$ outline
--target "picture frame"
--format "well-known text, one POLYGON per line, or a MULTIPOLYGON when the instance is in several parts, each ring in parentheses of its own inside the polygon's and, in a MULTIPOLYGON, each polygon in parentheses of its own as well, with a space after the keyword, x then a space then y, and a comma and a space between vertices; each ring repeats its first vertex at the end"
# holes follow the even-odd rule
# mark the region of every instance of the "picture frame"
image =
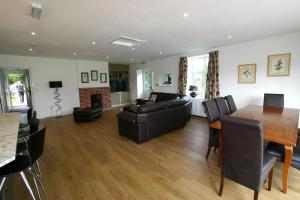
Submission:
POLYGON ((107 83, 107 73, 100 73, 100 83, 107 83))
POLYGON ((98 81, 98 71, 96 70, 91 70, 91 81, 98 81))
POLYGON ((252 84, 256 83, 256 64, 240 64, 242 65, 238 65, 238 83, 243 84, 252 84))
POLYGON ((89 76, 88 72, 81 72, 81 83, 89 83, 89 76))
POLYGON ((290 66, 291 54, 289 53, 285 53, 283 54, 269 55, 268 58, 268 68, 267 75, 270 76, 289 76, 290 70, 290 66))

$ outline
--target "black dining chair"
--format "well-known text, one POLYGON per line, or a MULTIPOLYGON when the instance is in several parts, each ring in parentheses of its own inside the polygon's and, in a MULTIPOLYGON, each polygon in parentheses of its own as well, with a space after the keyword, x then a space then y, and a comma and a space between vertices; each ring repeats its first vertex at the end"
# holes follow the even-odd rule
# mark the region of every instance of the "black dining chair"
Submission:
POLYGON ((27 119, 27 123, 22 123, 18 126, 21 128, 24 128, 28 126, 29 124, 29 122, 32 117, 32 111, 33 111, 32 107, 29 107, 26 114, 27 116, 26 115, 27 119))
POLYGON ((221 179, 219 192, 219 196, 222 195, 225 177, 244 186, 254 190, 254 200, 258 199, 258 194, 268 175, 268 189, 270 192, 272 183, 273 167, 276 161, 276 158, 263 152, 263 133, 261 122, 254 120, 245 119, 225 115, 221 117, 221 121, 223 141, 223 154, 221 172, 221 179))
POLYGON ((35 133, 30 135, 28 142, 28 149, 29 155, 17 155, 15 159, 15 160, 0 168, 0 180, 2 177, 1 187, 4 183, 8 177, 16 174, 20 174, 28 192, 29 192, 31 199, 34 200, 36 199, 34 195, 34 193, 27 178, 25 174, 25 172, 27 172, 32 175, 39 197, 41 200, 38 184, 42 189, 43 193, 46 199, 47 199, 47 197, 43 183, 34 166, 36 162, 41 156, 43 152, 45 139, 46 127, 42 126, 41 126, 35 133))
MULTIPOLYGON (((271 142, 269 142, 266 149, 266 152, 271 155, 276 157, 278 161, 283 162, 284 162, 285 158, 285 150, 283 145, 277 143, 271 142)), ((298 129, 298 134, 297 143, 296 147, 293 148, 293 156, 291 160, 291 166, 292 166, 300 170, 300 129, 298 129)))
POLYGON ((27 150, 27 138, 31 136, 30 135, 35 133, 38 129, 39 125, 39 119, 33 118, 29 120, 29 130, 27 131, 19 131, 19 133, 18 138, 22 139, 22 142, 18 142, 17 145, 17 151, 16 149, 17 154, 21 154, 20 153, 27 150))
POLYGON ((222 116, 223 115, 229 115, 230 113, 229 109, 227 105, 224 97, 219 97, 214 99, 216 102, 219 110, 222 116))
POLYGON ((229 95, 224 97, 227 103, 228 107, 230 111, 230 114, 236 112, 237 110, 237 108, 234 100, 232 96, 233 95, 229 95))
POLYGON ((269 93, 265 93, 264 95, 264 99, 263 106, 266 107, 273 107, 284 108, 284 94, 277 94, 269 93))
MULTIPOLYGON (((219 120, 221 115, 216 103, 214 100, 208 100, 210 101, 205 101, 202 103, 203 105, 204 110, 207 116, 208 123, 210 124, 218 120, 219 120)), ((212 147, 214 147, 214 152, 219 146, 219 135, 218 130, 211 128, 209 128, 209 134, 208 149, 206 155, 206 159, 208 159, 210 152, 212 147)))

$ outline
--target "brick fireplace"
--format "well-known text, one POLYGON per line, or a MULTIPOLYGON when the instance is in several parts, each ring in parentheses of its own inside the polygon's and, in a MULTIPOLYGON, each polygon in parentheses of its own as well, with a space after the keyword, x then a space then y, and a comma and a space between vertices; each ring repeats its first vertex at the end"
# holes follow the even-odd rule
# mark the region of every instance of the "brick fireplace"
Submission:
POLYGON ((80 107, 84 108, 85 107, 90 107, 91 105, 91 95, 96 94, 101 94, 101 103, 103 110, 110 110, 111 108, 111 94, 110 87, 98 87, 96 88, 79 88, 80 106, 80 107))

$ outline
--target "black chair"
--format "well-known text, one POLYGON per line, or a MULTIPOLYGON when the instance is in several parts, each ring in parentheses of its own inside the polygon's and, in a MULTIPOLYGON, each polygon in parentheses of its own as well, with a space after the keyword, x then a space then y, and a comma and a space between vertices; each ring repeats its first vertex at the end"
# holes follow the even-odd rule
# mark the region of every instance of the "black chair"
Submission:
POLYGON ((230 111, 230 113, 233 113, 237 111, 237 108, 233 98, 232 95, 229 95, 224 97, 226 101, 230 111))
POLYGON ((27 138, 31 136, 30 135, 35 133, 38 129, 39 125, 39 120, 35 118, 31 118, 29 124, 30 129, 27 131, 19 131, 18 139, 19 138, 20 138, 24 141, 17 143, 17 148, 16 153, 19 154, 22 152, 27 150, 27 138))
MULTIPOLYGON (((283 162, 284 162, 285 158, 285 150, 283 145, 272 142, 269 142, 268 146, 267 144, 266 152, 271 155, 276 157, 278 161, 283 162)), ((291 166, 292 166, 300 170, 300 129, 298 129, 298 135, 297 144, 295 148, 294 146, 293 152, 293 156, 291 162, 291 166)))
MULTIPOLYGON (((210 101, 205 101, 202 103, 204 108, 205 114, 206 112, 208 122, 209 124, 214 122, 220 119, 221 114, 220 113, 216 103, 214 100, 208 100, 210 101)), ((207 160, 210 153, 212 147, 214 147, 214 152, 219 146, 219 135, 218 130, 210 128, 209 129, 209 136, 208 149, 206 154, 206 158, 207 160)))
POLYGON ((284 94, 279 94, 265 93, 264 95, 264 99, 263 106, 266 107, 276 107, 283 108, 284 106, 284 94))
POLYGON ((19 128, 24 128, 28 126, 29 124, 29 122, 32 117, 32 111, 33 111, 32 107, 29 107, 27 111, 27 123, 21 123, 19 126, 19 128))
POLYGON ((219 97, 214 99, 216 102, 219 110, 222 116, 223 115, 229 115, 230 113, 230 112, 227 105, 225 100, 224 97, 219 97))
POLYGON ((39 128, 34 134, 30 135, 27 145, 28 145, 28 148, 29 156, 25 155, 17 155, 15 160, 4 166, 0 168, 0 179, 3 178, 2 181, 1 186, 3 185, 7 177, 12 176, 10 175, 20 174, 25 185, 31 197, 31 199, 35 200, 34 192, 31 188, 27 178, 25 174, 25 172, 27 172, 32 175, 39 196, 40 198, 40 191, 39 193, 38 182, 42 189, 45 197, 47 200, 47 196, 40 176, 38 172, 36 171, 35 166, 36 161, 40 158, 43 152, 45 139, 46 127, 39 127, 39 128))
POLYGON ((245 119, 229 116, 222 116, 221 119, 223 142, 223 159, 221 171, 221 180, 219 194, 220 197, 222 194, 224 183, 224 177, 232 180, 242 185, 254 190, 254 199, 258 199, 258 194, 268 174, 269 176, 268 190, 271 191, 273 168, 277 158, 263 152, 263 136, 261 123, 258 121, 245 119))

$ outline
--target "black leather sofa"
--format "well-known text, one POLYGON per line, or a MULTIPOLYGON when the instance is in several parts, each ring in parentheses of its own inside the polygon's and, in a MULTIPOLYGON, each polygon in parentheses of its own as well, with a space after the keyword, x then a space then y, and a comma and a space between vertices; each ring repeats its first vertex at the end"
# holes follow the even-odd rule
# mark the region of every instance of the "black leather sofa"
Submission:
POLYGON ((191 110, 192 106, 191 97, 183 95, 168 93, 152 92, 150 96, 153 94, 157 95, 155 103, 151 102, 145 102, 141 105, 131 105, 124 108, 124 110, 117 115, 118 119, 118 126, 119 132, 121 136, 125 136, 131 139, 137 143, 142 143, 147 141, 153 138, 168 132, 184 127, 189 120, 191 116, 191 110))

